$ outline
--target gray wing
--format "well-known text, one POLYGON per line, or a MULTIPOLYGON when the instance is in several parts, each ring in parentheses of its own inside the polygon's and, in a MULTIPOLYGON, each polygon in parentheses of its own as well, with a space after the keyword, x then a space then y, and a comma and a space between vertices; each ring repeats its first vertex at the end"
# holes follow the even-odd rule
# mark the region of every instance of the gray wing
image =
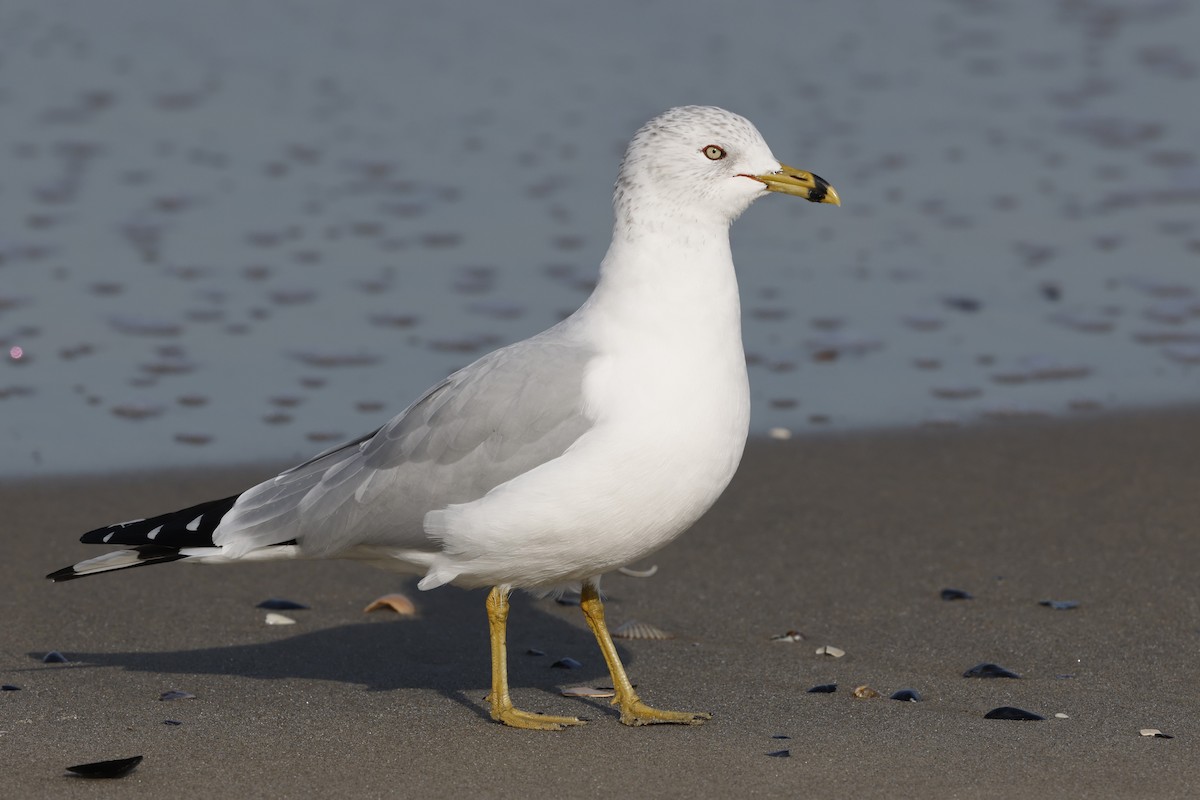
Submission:
POLYGON ((447 378, 377 431, 328 451, 243 493, 214 534, 214 541, 233 555, 295 538, 306 555, 326 555, 357 544, 378 544, 415 549, 437 549, 424 534, 423 519, 429 510, 476 499, 494 487, 561 455, 593 424, 583 412, 582 385, 585 369, 595 350, 553 328, 541 335, 493 352, 447 378))

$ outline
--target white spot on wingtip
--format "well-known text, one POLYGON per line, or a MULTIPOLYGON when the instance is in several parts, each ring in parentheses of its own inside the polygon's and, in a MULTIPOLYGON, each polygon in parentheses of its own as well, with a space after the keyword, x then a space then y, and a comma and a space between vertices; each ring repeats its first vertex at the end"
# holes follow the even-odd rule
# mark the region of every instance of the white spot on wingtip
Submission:
POLYGON ((197 531, 199 527, 203 514, 190 521, 185 528, 190 531, 197 531))
POLYGON ((147 535, 147 539, 151 540, 155 539, 158 534, 162 531, 163 526, 161 525, 150 531, 147 535))
POLYGON ((111 539, 115 532, 108 532, 102 539, 102 543, 108 543, 111 539))

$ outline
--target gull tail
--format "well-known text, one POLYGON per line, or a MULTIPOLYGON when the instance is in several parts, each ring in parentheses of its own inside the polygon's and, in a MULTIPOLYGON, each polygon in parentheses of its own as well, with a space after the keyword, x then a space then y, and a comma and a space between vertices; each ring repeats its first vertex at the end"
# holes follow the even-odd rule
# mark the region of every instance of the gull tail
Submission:
POLYGON ((237 495, 150 518, 130 521, 99 528, 81 536, 81 543, 126 545, 132 548, 109 552, 48 574, 47 579, 59 582, 104 572, 168 562, 192 557, 219 556, 221 550, 213 543, 213 534, 222 519, 238 499, 237 495))

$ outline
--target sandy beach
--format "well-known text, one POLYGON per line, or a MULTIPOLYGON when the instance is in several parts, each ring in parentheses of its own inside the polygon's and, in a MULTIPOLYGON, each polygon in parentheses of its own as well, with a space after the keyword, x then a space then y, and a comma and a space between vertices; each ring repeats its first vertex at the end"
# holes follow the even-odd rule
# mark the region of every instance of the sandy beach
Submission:
POLYGON ((446 589, 419 594, 411 581, 346 563, 298 563, 219 568, 169 565, 55 585, 41 576, 97 550, 77 544, 77 534, 99 524, 159 512, 242 489, 275 466, 3 484, 0 497, 5 512, 0 680, 21 689, 0 693, 0 793, 7 797, 328 797, 704 796, 979 797, 1186 797, 1200 781, 1197 558, 1199 412, 1195 409, 1114 415, 1089 421, 1004 424, 968 430, 929 430, 752 442, 732 488, 692 531, 650 560, 660 568, 652 579, 612 576, 605 581, 611 623, 640 619, 678 635, 671 641, 621 641, 632 679, 652 705, 713 711, 714 720, 700 727, 624 728, 606 704, 558 696, 561 686, 608 683, 602 662, 578 611, 548 599, 517 598, 509 633, 515 700, 531 710, 586 715, 588 726, 559 733, 516 732, 489 721, 483 701, 489 674, 482 593, 446 589), (130 776, 109 783, 66 777, 67 765, 142 754, 146 759, 130 776), (417 619, 361 613, 368 601, 390 591, 406 591, 419 606, 417 619), (291 626, 267 626, 257 602, 279 596, 308 604, 291 626), (964 679, 965 669, 991 661, 1022 675, 1017 679, 964 679), (983 719, 998 706, 1016 706, 1048 718, 1037 723, 983 719), (903 687, 920 692, 918 704, 887 699, 903 687), (576 672, 549 667, 563 655, 583 662, 576 672), (194 700, 159 701, 172 688, 195 694, 194 700), (969 592, 970 600, 942 601, 945 587, 969 592), (770 641, 790 629, 805 634, 799 643, 770 641), (66 654, 70 664, 42 664, 52 649, 66 654), (815 654, 822 644, 844 649, 841 659, 815 654), (854 697, 861 684, 882 693, 876 700, 854 697), (1076 601, 1069 611, 1040 605, 1039 601, 1076 601), (836 682, 830 695, 805 690, 836 682), (1143 737, 1151 727, 1175 738, 1143 737))

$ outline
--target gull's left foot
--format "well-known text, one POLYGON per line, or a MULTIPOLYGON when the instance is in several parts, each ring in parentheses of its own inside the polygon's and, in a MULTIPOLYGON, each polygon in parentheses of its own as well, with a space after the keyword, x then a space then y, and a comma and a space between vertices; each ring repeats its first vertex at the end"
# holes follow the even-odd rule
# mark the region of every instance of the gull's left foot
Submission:
POLYGON ((677 724, 698 725, 712 718, 712 714, 705 712, 680 712, 656 709, 647 705, 640 700, 621 704, 621 723, 630 726, 640 726, 654 724, 677 724))

